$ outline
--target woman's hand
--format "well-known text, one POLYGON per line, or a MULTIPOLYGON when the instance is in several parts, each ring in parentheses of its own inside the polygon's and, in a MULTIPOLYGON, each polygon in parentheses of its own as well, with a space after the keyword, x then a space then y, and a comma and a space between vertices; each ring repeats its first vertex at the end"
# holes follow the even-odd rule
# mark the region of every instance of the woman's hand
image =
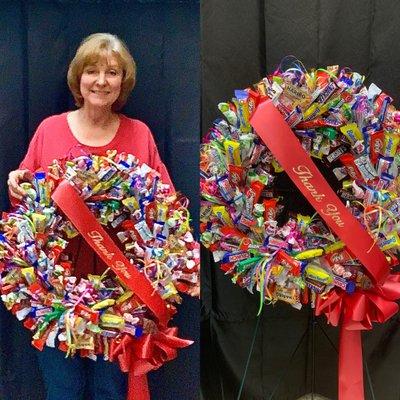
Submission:
POLYGON ((15 170, 10 172, 7 183, 9 190, 11 196, 19 200, 21 200, 26 193, 21 186, 21 183, 31 181, 33 177, 32 173, 29 170, 25 169, 23 170, 15 170))
POLYGON ((198 283, 187 291, 187 294, 191 296, 196 298, 200 298, 200 282, 198 282, 198 283))

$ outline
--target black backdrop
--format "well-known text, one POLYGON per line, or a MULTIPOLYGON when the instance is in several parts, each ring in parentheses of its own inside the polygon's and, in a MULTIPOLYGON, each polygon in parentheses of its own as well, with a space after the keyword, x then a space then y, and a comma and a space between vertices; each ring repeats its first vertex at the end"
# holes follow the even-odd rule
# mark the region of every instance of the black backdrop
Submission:
MULTIPOLYGON (((393 97, 399 106, 400 62, 400 3, 395 0, 354 0, 350 1, 306 0, 204 0, 201 7, 202 97, 202 131, 204 135, 214 118, 220 117, 216 106, 218 102, 232 98, 233 90, 246 87, 273 71, 285 55, 295 55, 308 67, 339 64, 365 74, 368 82, 374 82, 393 97)), ((308 309, 297 311, 286 305, 279 304, 264 309, 242 398, 246 400, 293 400, 313 390, 332 399, 337 399, 337 329, 328 327, 323 319, 312 320, 308 309), (299 344, 297 352, 292 355, 299 344)), ((208 254, 204 251, 202 289, 202 393, 205 400, 236 399, 256 321, 258 298, 233 285, 210 260, 208 254)), ((400 398, 400 383, 398 376, 400 361, 400 343, 399 320, 396 316, 384 326, 376 326, 374 331, 363 333, 364 357, 370 375, 374 396, 369 388, 367 375, 365 377, 366 399, 393 400, 400 398)), ((294 207, 301 207, 304 200, 294 195, 288 197, 294 207)))
MULTIPOLYGON (((25 152, 31 136, 39 122, 47 116, 74 108, 66 83, 66 71, 79 42, 87 35, 96 32, 110 32, 119 35, 128 45, 138 65, 137 85, 123 113, 135 117, 147 123, 153 131, 162 158, 166 164, 176 187, 191 198, 191 211, 196 220, 198 206, 197 185, 199 110, 199 7, 198 1, 102 1, 96 0, 76 1, 0 1, 0 186, 0 205, 2 210, 7 209, 6 182, 8 172, 17 167, 25 152)), ((33 349, 30 345, 30 336, 0 304, 0 400, 34 400, 45 399, 33 349)), ((199 362, 199 314, 198 301, 186 298, 175 321, 180 328, 181 336, 196 340, 196 344, 180 352, 179 358, 150 375, 152 398, 161 400, 198 398, 199 362)))

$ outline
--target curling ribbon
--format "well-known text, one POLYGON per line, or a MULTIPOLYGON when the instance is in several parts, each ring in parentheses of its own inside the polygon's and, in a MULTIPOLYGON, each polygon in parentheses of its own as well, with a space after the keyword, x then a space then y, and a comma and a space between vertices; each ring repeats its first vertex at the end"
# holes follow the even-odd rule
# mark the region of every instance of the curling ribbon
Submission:
POLYGON ((346 245, 349 250, 361 261, 376 286, 375 292, 357 292, 352 295, 343 292, 331 291, 325 304, 329 304, 328 309, 320 304, 316 311, 317 315, 324 313, 328 315, 328 322, 337 324, 341 322, 340 346, 339 355, 339 400, 360 400, 364 398, 361 337, 360 330, 365 329, 371 329, 373 321, 384 322, 397 312, 397 304, 391 301, 400 297, 400 285, 398 281, 394 282, 390 281, 392 277, 388 277, 390 267, 384 255, 366 231, 345 207, 307 154, 282 116, 270 100, 259 105, 252 116, 250 122, 254 129, 270 150, 293 182, 313 207, 329 226, 346 245), (382 290, 389 280, 394 288, 395 298, 385 299, 386 291, 382 290), (331 314, 331 305, 335 305, 335 313, 331 314))
MULTIPOLYGON (((154 334, 145 335, 139 339, 132 339, 128 344, 133 346, 135 351, 131 353, 133 360, 117 356, 118 350, 114 347, 114 354, 110 351, 112 359, 118 359, 122 370, 129 373, 129 379, 128 400, 150 400, 146 374, 152 369, 158 368, 166 361, 176 358, 176 348, 188 346, 193 342, 176 337, 177 333, 176 328, 167 328, 167 324, 171 316, 165 302, 152 286, 145 276, 134 267, 130 263, 92 214, 74 188, 67 181, 62 181, 53 193, 52 198, 55 202, 98 255, 115 273, 128 288, 132 290, 135 294, 155 315, 158 319, 161 331, 154 334), (140 357, 145 357, 145 360, 140 360, 140 357)), ((125 338, 124 348, 128 350, 127 343, 125 338)))

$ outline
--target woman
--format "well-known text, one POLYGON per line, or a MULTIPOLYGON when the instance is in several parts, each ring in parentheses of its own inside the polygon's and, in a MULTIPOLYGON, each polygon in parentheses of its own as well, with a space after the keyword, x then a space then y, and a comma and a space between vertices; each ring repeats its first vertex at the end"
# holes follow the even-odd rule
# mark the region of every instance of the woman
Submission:
MULTIPOLYGON (((167 171, 159 156, 153 137, 148 127, 143 123, 118 113, 126 101, 135 84, 135 63, 127 48, 119 38, 111 34, 97 33, 84 39, 69 67, 68 74, 68 84, 77 105, 77 110, 49 117, 40 124, 32 139, 27 154, 17 170, 10 172, 8 182, 10 195, 16 199, 22 199, 25 193, 20 184, 32 178, 31 172, 39 169, 46 169, 53 160, 84 153, 103 155, 110 149, 133 154, 142 162, 147 164, 161 173, 163 182, 172 184, 167 171)), ((126 391, 126 377, 115 364, 101 360, 95 362, 81 358, 66 359, 61 351, 45 347, 43 352, 37 353, 47 392, 47 400, 79 400, 77 399, 114 400, 125 399, 126 391)), ((76 268, 74 276, 85 276, 89 273, 99 274, 107 268, 95 255, 83 239, 72 240, 67 249, 71 254, 76 268)))

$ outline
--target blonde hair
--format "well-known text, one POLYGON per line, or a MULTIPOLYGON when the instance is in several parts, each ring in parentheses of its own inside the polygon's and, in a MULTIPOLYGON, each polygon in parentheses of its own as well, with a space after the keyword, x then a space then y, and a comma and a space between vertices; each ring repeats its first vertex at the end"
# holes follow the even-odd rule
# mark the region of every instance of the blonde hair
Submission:
POLYGON ((121 87, 121 91, 119 96, 112 106, 113 111, 117 111, 123 107, 136 82, 136 65, 127 47, 122 40, 115 35, 107 33, 95 33, 85 38, 81 43, 74 57, 69 66, 67 77, 68 85, 72 93, 75 100, 75 104, 80 108, 83 104, 83 98, 80 91, 80 80, 85 67, 91 64, 97 63, 101 58, 109 56, 114 56, 117 60, 123 72, 121 87))

